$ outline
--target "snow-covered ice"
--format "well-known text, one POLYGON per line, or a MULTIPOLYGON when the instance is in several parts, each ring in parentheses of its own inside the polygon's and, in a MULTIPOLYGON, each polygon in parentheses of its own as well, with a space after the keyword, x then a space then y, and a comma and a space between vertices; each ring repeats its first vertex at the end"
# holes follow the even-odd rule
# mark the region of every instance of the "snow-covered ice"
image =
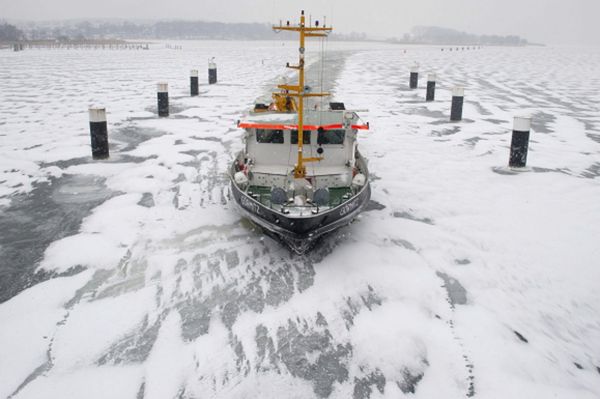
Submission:
MULTIPOLYGON (((403 47, 379 44, 330 43, 325 73, 332 81, 334 97, 360 113, 372 130, 361 135, 360 149, 369 159, 374 200, 356 222, 323 239, 312 253, 300 258, 241 218, 229 196, 226 168, 241 144, 236 122, 258 97, 264 97, 286 72, 282 66, 297 56, 294 42, 182 42, 183 50, 172 50, 157 42, 148 51, 40 50, 0 53, 0 357, 0 398, 248 398, 400 398, 466 397, 493 398, 596 398, 600 396, 600 88, 600 50, 592 48, 492 48, 448 52, 436 47, 403 47), (513 115, 532 114, 533 124, 527 171, 514 173, 507 166, 513 115), (87 114, 90 105, 107 106, 111 159, 95 162, 91 160, 87 114), (208 58, 216 56, 220 83, 200 86, 200 96, 189 98, 189 70, 199 68, 202 84, 208 58), (458 124, 448 122, 452 86, 465 86, 464 120, 458 124), (156 82, 170 82, 171 117, 156 117, 156 82), (436 102, 424 103, 426 73, 438 74, 436 102), (420 89, 408 90, 409 68, 415 61, 421 65, 420 89)), ((308 79, 318 77, 321 66, 314 63, 308 79)))

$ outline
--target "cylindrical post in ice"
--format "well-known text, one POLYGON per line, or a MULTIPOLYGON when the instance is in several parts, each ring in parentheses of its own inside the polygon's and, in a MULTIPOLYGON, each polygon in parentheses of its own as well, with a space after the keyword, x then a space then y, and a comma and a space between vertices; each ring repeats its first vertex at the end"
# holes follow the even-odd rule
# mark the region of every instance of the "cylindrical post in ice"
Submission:
POLYGON ((426 101, 430 102, 435 100, 436 74, 432 73, 428 75, 427 82, 426 97, 426 101))
POLYGON ((410 73, 410 87, 411 89, 415 89, 419 86, 418 85, 419 65, 415 63, 411 68, 410 73))
POLYGON ((190 92, 191 96, 196 96, 199 94, 198 83, 198 70, 191 70, 190 75, 190 92))
POLYGON ((208 73, 208 80, 209 84, 213 84, 217 83, 217 67, 213 57, 209 60, 208 73))
POLYGON ((527 116, 516 116, 514 120, 511 144, 510 152, 509 165, 511 167, 521 168, 526 166, 531 123, 531 117, 527 116))
POLYGON ((107 131, 107 125, 106 112, 105 108, 89 108, 89 118, 91 142, 92 154, 93 159, 105 159, 109 157, 109 149, 107 131))
POLYGON ((168 83, 158 83, 157 88, 158 111, 158 115, 161 117, 169 116, 169 108, 168 87, 168 83))
POLYGON ((462 117, 464 98, 464 88, 460 86, 455 86, 452 92, 451 114, 450 119, 452 121, 461 121, 462 117))

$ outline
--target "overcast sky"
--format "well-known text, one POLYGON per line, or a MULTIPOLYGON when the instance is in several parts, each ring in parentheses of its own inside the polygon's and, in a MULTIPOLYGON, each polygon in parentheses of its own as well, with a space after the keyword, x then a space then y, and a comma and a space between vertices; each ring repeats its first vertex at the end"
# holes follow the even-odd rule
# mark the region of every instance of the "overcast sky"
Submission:
POLYGON ((303 0, 102 0, 0 0, 0 18, 15 20, 46 20, 84 18, 169 19, 177 18, 231 22, 272 22, 295 17, 303 7, 315 19, 324 15, 332 22, 337 31, 347 33, 352 31, 363 32, 376 37, 398 37, 407 32, 415 25, 432 25, 453 28, 471 33, 508 35, 515 34, 526 38, 531 41, 552 44, 600 44, 600 0, 303 0))

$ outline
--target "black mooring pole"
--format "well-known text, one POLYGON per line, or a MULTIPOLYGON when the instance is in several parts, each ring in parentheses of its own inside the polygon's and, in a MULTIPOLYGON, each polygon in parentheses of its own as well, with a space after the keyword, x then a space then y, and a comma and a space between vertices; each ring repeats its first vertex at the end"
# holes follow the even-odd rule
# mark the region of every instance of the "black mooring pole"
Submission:
POLYGON ((158 113, 159 117, 165 117, 169 116, 169 106, 168 87, 168 83, 158 83, 157 88, 157 95, 158 113))
POLYGON ((106 112, 105 108, 89 108, 89 119, 91 143, 92 155, 93 159, 97 160, 102 159, 107 159, 109 156, 109 148, 107 130, 107 125, 106 112))
POLYGON ((411 66, 409 85, 410 89, 416 89, 418 86, 418 82, 419 68, 418 64, 415 64, 412 68, 411 66))
POLYGON ((509 163, 509 167, 518 168, 522 168, 526 166, 531 123, 531 117, 527 116, 518 116, 514 118, 509 163))
POLYGON ((427 83, 426 96, 426 101, 430 102, 435 100, 436 75, 432 73, 428 75, 427 83))
POLYGON ((461 121, 462 119, 463 108, 464 98, 464 88, 460 86, 455 86, 452 92, 451 114, 450 119, 452 121, 461 121))
POLYGON ((190 75, 190 95, 192 96, 196 96, 199 94, 198 75, 198 70, 191 70, 190 75))

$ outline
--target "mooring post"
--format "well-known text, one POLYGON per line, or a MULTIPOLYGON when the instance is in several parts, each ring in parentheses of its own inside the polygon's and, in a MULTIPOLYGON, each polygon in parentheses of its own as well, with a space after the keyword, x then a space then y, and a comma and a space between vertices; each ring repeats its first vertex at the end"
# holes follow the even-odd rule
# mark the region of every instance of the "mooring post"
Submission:
POLYGON ((426 101, 430 102, 435 100, 436 75, 433 73, 429 74, 428 75, 427 82, 426 97, 426 101))
POLYGON ((89 118, 91 142, 92 154, 93 159, 97 160, 100 159, 107 159, 109 156, 109 149, 107 131, 107 127, 106 112, 105 108, 89 108, 89 118))
POLYGON ((419 86, 418 85, 419 65, 416 63, 411 67, 410 74, 410 87, 411 89, 415 89, 419 86))
POLYGON ((455 86, 452 92, 451 114, 450 119, 452 121, 461 121, 462 117, 464 98, 464 88, 460 86, 455 86))
POLYGON ((213 56, 209 61, 208 78, 209 84, 213 84, 217 83, 217 67, 213 56))
POLYGON ((516 168, 522 168, 526 166, 528 151, 528 146, 530 134, 531 121, 531 117, 527 116, 516 116, 514 119, 509 162, 509 167, 516 168))
POLYGON ((158 83, 157 97, 158 103, 158 113, 159 117, 165 117, 169 116, 169 108, 168 87, 168 83, 158 83))
POLYGON ((199 94, 198 77, 198 70, 191 70, 190 75, 190 92, 191 96, 196 96, 199 94))

